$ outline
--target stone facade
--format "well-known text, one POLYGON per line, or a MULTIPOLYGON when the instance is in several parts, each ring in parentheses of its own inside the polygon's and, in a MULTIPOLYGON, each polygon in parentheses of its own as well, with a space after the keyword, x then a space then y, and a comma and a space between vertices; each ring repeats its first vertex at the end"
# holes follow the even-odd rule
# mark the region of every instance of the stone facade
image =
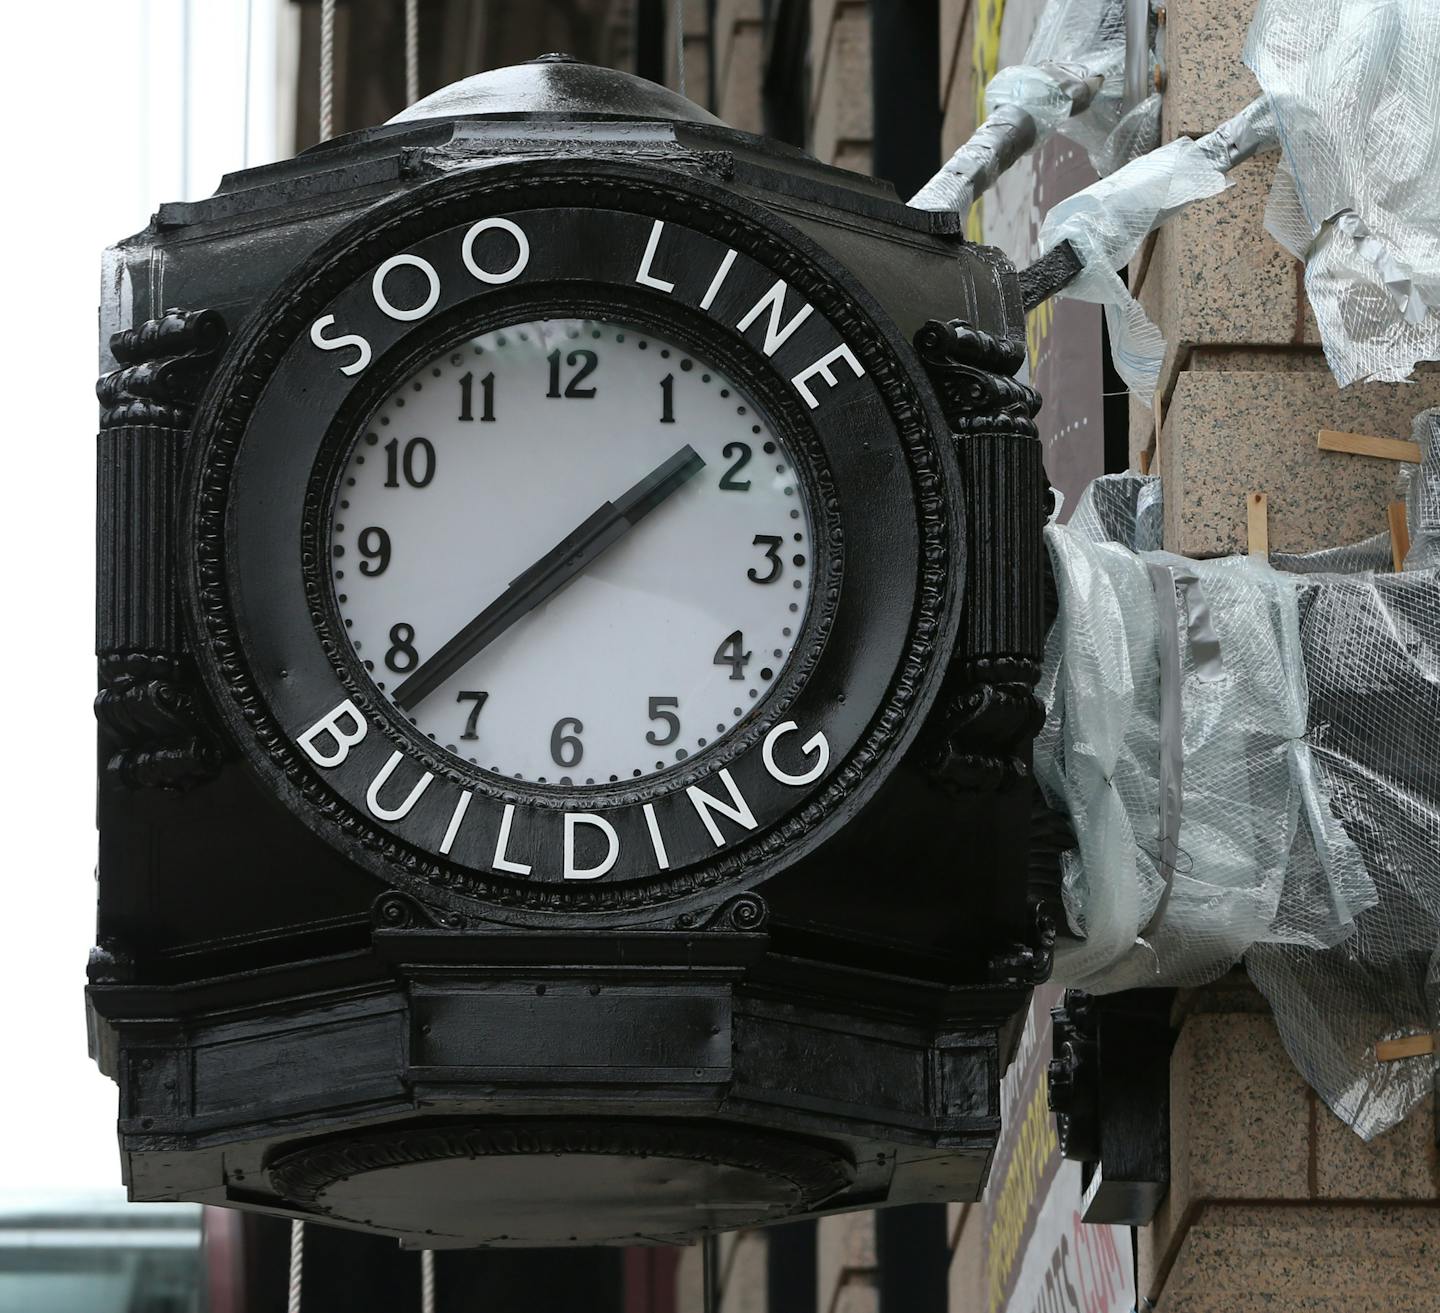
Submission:
POLYGON ((1326 1108, 1291 1064, 1263 1001, 1238 972, 1213 989, 1182 992, 1176 1003, 1177 1044, 1171 1059, 1171 1188, 1153 1224, 1137 1231, 1139 1293, 1169 1313, 1284 1313, 1300 1309, 1339 1313, 1419 1313, 1436 1308, 1437 1257, 1440 1253, 1440 1175, 1434 1102, 1427 1101, 1393 1131, 1366 1144, 1326 1108))

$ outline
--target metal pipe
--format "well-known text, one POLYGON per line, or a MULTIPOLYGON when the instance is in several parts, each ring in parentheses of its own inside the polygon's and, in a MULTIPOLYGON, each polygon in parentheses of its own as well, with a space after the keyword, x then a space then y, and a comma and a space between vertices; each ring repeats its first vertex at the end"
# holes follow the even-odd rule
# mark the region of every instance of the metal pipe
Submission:
MULTIPOLYGON (((1010 167, 1044 138, 1033 114, 1019 104, 1000 104, 945 164, 907 203, 912 207, 931 210, 954 210, 962 213, 1010 167)), ((1068 101, 1071 118, 1089 108, 1104 79, 1075 64, 1044 63, 1034 69, 1055 85, 1068 101)))
POLYGON ((1151 0, 1125 0, 1125 71, 1123 110, 1127 111, 1148 97, 1151 91, 1150 56, 1150 28, 1151 0))

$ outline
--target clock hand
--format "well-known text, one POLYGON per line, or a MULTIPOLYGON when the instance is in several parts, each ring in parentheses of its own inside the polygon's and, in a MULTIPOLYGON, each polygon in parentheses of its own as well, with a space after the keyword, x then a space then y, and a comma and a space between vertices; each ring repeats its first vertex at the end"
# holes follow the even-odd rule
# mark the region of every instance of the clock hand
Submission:
POLYGON ((504 592, 397 686, 392 695, 395 704, 408 712, 516 622, 556 593, 701 469, 706 462, 687 444, 613 502, 607 501, 547 553, 511 581, 504 592))

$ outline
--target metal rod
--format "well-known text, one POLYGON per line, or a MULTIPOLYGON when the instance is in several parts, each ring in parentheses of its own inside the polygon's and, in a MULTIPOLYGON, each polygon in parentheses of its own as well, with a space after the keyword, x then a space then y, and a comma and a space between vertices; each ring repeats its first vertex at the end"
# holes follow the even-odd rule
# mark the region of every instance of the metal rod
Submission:
POLYGON ((433 1250, 422 1250, 421 1255, 421 1313, 435 1313, 435 1255, 433 1250))
POLYGON ((702 1240, 702 1255, 703 1313, 719 1313, 720 1304, 718 1236, 708 1235, 702 1240))
POLYGON ((1150 0, 1125 0, 1125 76, 1123 109, 1128 110, 1142 101, 1150 94, 1150 0))

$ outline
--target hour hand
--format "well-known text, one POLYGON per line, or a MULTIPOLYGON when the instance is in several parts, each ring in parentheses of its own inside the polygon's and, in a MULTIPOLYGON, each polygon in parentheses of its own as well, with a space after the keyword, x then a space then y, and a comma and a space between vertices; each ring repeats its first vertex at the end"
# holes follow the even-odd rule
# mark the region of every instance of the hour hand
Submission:
POLYGON ((408 712, 517 621, 551 597, 705 466, 704 459, 687 444, 613 501, 607 501, 548 552, 514 578, 501 595, 405 679, 393 692, 394 703, 408 712))

